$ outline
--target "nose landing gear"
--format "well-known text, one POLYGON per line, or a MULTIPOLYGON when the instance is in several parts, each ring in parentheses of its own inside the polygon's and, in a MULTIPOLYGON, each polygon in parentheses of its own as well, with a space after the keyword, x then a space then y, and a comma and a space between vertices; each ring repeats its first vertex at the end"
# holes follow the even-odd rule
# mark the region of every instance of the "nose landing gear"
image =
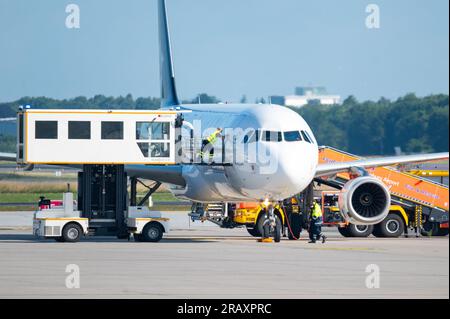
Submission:
POLYGON ((281 241, 282 225, 280 218, 275 214, 274 206, 271 204, 265 209, 265 213, 262 218, 259 226, 262 237, 259 241, 265 243, 271 243, 274 241, 277 243, 281 241))

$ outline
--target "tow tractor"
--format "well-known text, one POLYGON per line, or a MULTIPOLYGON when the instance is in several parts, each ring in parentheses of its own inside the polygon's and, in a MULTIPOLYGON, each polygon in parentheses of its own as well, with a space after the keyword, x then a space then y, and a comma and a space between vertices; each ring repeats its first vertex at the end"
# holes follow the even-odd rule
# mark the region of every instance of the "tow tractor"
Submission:
MULTIPOLYGON (((28 167, 37 164, 76 166, 82 169, 78 174, 78 196, 75 202, 71 192, 64 193, 62 201, 52 201, 41 197, 39 208, 35 213, 33 220, 33 232, 37 237, 52 238, 61 242, 77 242, 84 236, 113 236, 123 239, 129 239, 132 235, 136 241, 157 242, 169 231, 169 219, 163 218, 160 212, 151 211, 144 206, 144 201, 137 203, 136 185, 139 181, 135 178, 129 178, 125 170, 125 165, 176 165, 179 159, 176 150, 175 143, 183 122, 181 113, 174 111, 56 110, 35 110, 27 109, 18 111, 18 129, 17 164, 28 167), (130 186, 131 192, 127 194, 130 186)), ((157 183, 149 189, 145 199, 149 198, 161 184, 157 183)))
MULTIPOLYGON (((83 217, 83 214, 77 208, 73 200, 73 193, 68 192, 63 194, 63 201, 52 201, 41 197, 39 204, 39 210, 34 213, 33 220, 33 234, 41 238, 54 239, 59 242, 77 242, 84 236, 88 236, 93 229, 90 224, 90 219, 83 217)), ((159 242, 162 238, 164 233, 169 233, 169 219, 161 217, 161 212, 151 211, 146 207, 128 207, 125 217, 127 235, 122 238, 132 235, 137 242, 159 242)))

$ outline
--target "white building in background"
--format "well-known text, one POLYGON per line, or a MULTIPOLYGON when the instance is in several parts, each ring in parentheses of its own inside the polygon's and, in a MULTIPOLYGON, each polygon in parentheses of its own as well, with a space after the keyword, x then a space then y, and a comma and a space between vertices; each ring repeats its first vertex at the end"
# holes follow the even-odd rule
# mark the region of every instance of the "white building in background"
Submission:
POLYGON ((325 87, 297 87, 296 90, 295 95, 281 96, 272 96, 270 101, 274 104, 284 105, 287 106, 300 108, 309 105, 335 105, 341 103, 341 96, 337 95, 332 95, 328 94, 325 87))

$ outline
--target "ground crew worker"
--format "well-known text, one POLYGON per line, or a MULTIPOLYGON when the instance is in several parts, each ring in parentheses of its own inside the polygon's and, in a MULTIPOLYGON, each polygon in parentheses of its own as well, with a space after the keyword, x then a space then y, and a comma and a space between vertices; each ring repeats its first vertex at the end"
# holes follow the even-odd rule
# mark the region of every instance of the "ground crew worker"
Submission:
POLYGON ((219 128, 217 128, 215 132, 211 134, 208 138, 202 141, 202 148, 201 152, 202 162, 207 155, 209 159, 209 163, 214 157, 214 145, 219 137, 222 137, 222 133, 223 129, 219 128))
POLYGON ((323 235, 321 228, 322 228, 323 220, 323 216, 322 211, 320 205, 316 202, 314 202, 311 207, 311 215, 309 231, 309 236, 311 241, 308 243, 316 243, 316 241, 321 239, 322 237, 322 243, 326 243, 326 236, 323 235))

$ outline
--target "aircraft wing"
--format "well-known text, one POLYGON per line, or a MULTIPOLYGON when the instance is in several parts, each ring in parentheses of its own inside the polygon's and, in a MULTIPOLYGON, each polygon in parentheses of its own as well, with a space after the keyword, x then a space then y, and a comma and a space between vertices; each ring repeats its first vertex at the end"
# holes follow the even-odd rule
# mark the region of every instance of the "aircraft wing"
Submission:
POLYGON ((16 154, 12 153, 0 153, 0 161, 14 161, 15 163, 16 159, 16 154))
POLYGON ((354 168, 371 168, 384 166, 388 166, 400 164, 413 163, 418 163, 445 159, 449 159, 449 152, 445 153, 424 154, 416 155, 401 156, 385 157, 364 159, 350 162, 337 162, 333 163, 319 164, 316 173, 316 177, 330 176, 338 173, 347 172, 354 168))

